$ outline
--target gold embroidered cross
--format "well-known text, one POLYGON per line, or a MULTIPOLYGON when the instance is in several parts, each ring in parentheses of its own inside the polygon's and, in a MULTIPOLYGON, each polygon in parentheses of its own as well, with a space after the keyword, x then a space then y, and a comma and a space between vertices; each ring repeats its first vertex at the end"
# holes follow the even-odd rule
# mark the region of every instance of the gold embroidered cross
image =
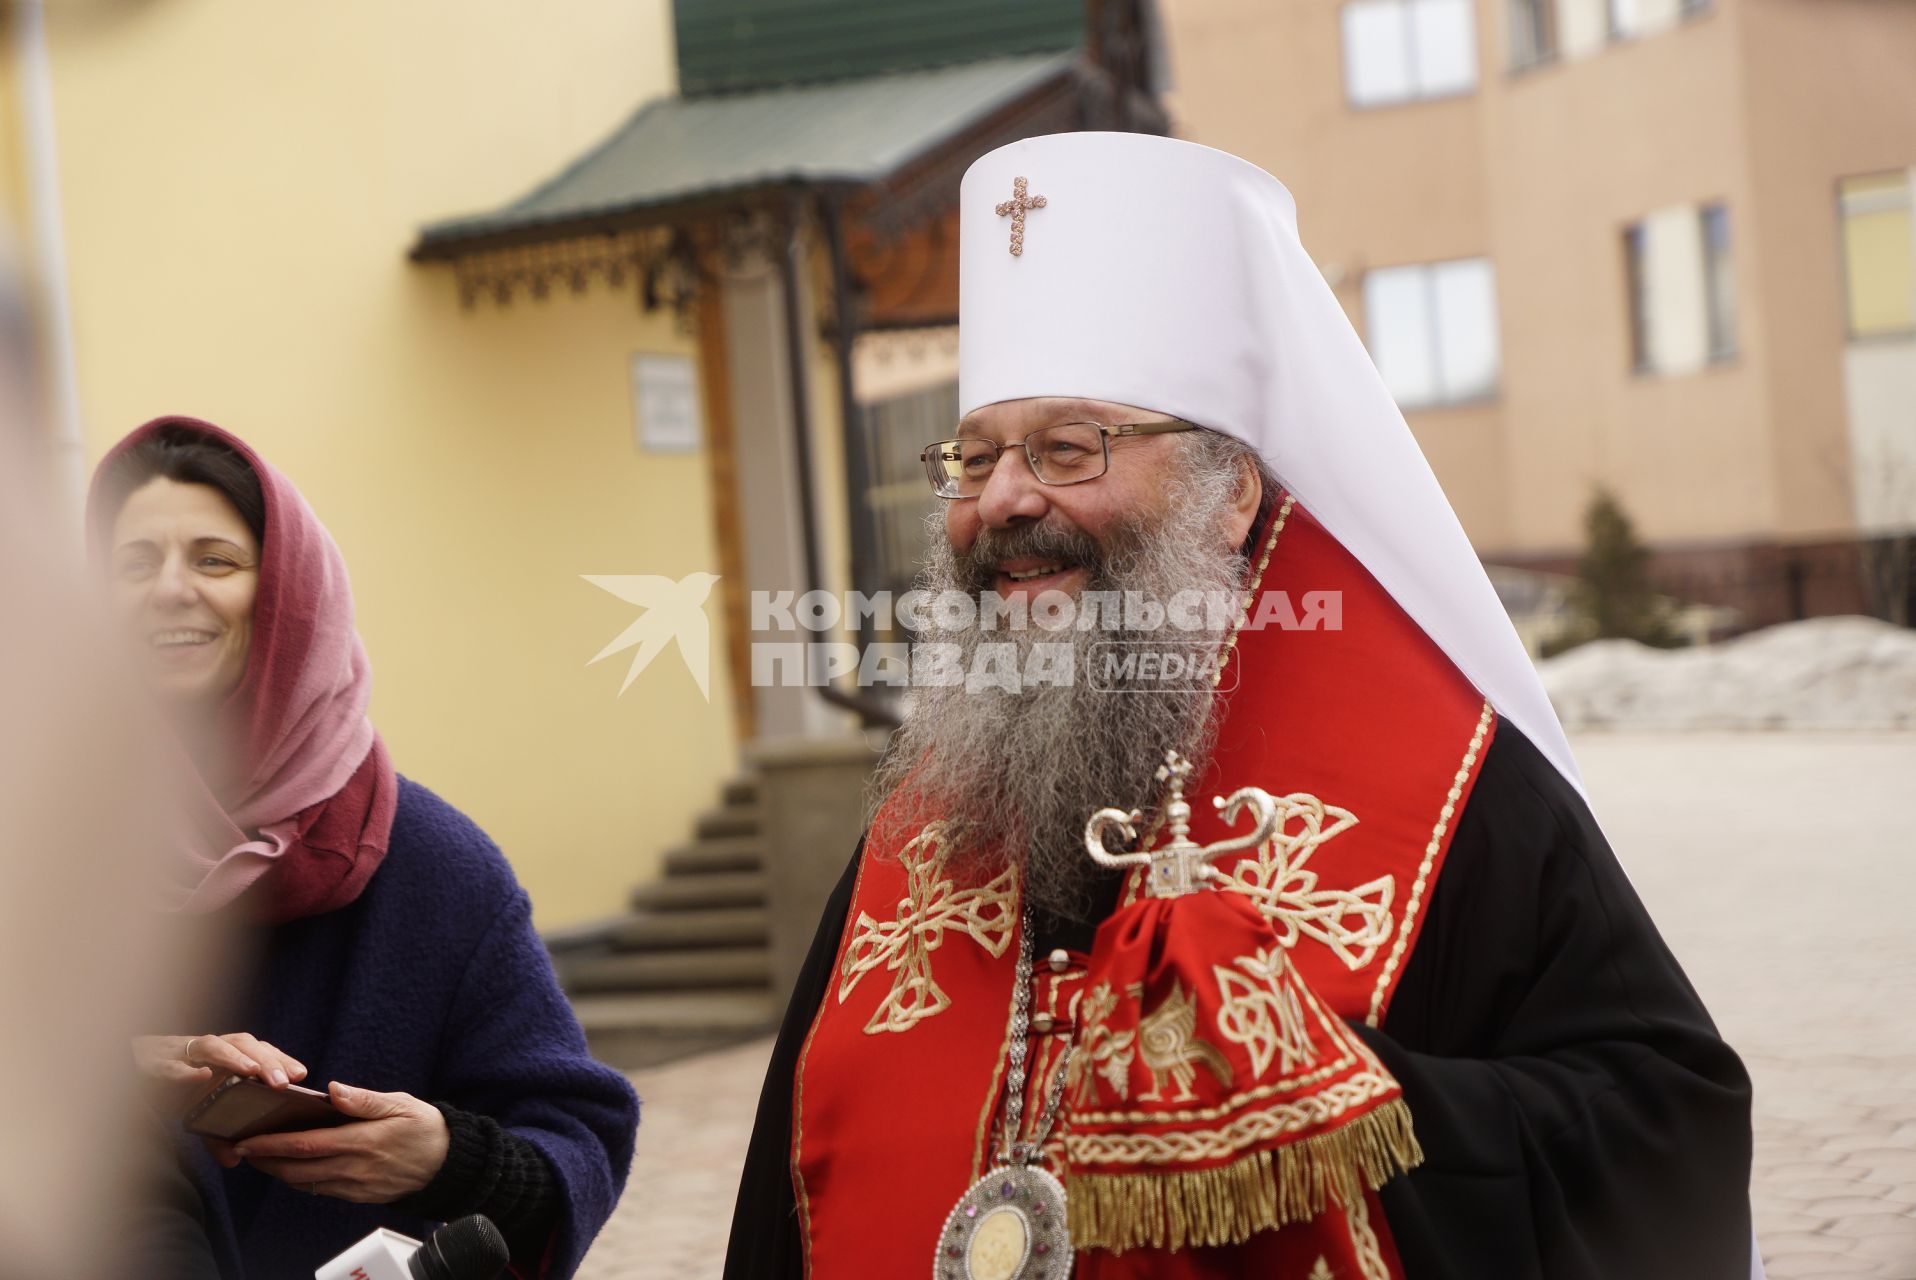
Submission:
POLYGON ((942 945, 947 930, 963 931, 995 958, 1002 956, 1009 943, 1017 905, 1016 870, 1009 867, 984 886, 955 891, 953 880, 942 876, 944 853, 941 827, 932 823, 898 854, 907 872, 906 896, 900 900, 895 920, 882 923, 861 911, 842 964, 838 1000, 842 1004, 866 973, 881 966, 897 974, 891 988, 864 1028, 866 1033, 901 1032, 948 1007, 952 1000, 933 980, 931 954, 942 945))
POLYGON ((1012 199, 998 204, 995 212, 1000 216, 1011 216, 1010 254, 1014 256, 1022 256, 1026 214, 1029 210, 1045 208, 1048 200, 1045 196, 1027 196, 1028 186, 1026 177, 1019 176, 1014 178, 1012 199))
POLYGON ((1314 850, 1357 823, 1356 815, 1303 792, 1274 798, 1280 818, 1270 838, 1258 848, 1256 856, 1239 859, 1221 886, 1248 896, 1276 928, 1281 943, 1288 949, 1304 934, 1327 947, 1353 972, 1366 966, 1392 934, 1393 877, 1385 875, 1349 889, 1320 889, 1318 874, 1306 866, 1314 850))

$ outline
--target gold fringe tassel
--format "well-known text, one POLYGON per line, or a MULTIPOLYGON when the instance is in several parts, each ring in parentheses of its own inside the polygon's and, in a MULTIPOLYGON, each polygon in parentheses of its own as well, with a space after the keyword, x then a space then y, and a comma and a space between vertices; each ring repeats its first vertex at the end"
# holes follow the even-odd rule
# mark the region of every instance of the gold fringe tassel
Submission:
POLYGON ((1106 1249, 1116 1253, 1139 1247, 1178 1249, 1241 1243, 1255 1233, 1318 1217, 1329 1201, 1343 1208, 1359 1198, 1365 1185, 1374 1190, 1393 1177, 1422 1163, 1423 1154, 1412 1129, 1410 1112, 1400 1097, 1331 1132, 1277 1148, 1258 1151, 1222 1166, 1193 1171, 1077 1174, 1068 1183, 1070 1237, 1076 1247, 1106 1249))

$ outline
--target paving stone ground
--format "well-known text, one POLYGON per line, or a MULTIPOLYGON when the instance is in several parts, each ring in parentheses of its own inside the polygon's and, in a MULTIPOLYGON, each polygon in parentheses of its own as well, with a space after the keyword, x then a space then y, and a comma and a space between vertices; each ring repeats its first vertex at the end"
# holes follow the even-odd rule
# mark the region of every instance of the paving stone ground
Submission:
MULTIPOLYGON (((1576 745, 1599 817, 1651 911, 1731 1043, 1742 1053, 1756 1084, 1752 1209, 1771 1280, 1916 1280, 1916 861, 1916 734, 1587 734, 1576 745)), ((633 1075, 645 1104, 637 1158, 624 1200, 579 1273, 584 1280, 704 1280, 720 1273, 736 1184, 770 1043, 761 1041, 633 1075)))
POLYGON ((1771 1280, 1865 1277, 1916 1279, 1916 903, 1916 825, 1910 810, 1916 779, 1916 734, 1608 735, 1576 743, 1598 815, 1664 933, 1732 1045, 1742 1054, 1755 1084, 1752 1202, 1758 1236, 1771 1280))
POLYGON ((739 1176, 772 1043, 768 1039, 632 1074, 643 1103, 637 1155, 622 1202, 579 1271, 579 1280, 701 1280, 720 1276, 739 1176))

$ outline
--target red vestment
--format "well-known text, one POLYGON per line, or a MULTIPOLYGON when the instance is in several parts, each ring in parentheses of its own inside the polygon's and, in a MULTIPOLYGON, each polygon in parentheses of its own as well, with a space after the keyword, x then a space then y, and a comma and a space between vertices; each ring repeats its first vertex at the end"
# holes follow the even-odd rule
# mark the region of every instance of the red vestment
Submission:
MULTIPOLYGON (((1375 1062, 1339 1019, 1378 1026, 1417 938, 1423 912, 1495 724, 1487 703, 1359 564, 1301 509, 1287 503, 1264 538, 1243 626, 1235 634, 1219 686, 1223 705, 1217 742, 1202 776, 1190 782, 1193 838, 1207 844, 1233 834, 1210 809, 1210 797, 1254 785, 1280 798, 1285 817, 1276 839, 1218 864, 1238 901, 1210 919, 1231 929, 1257 929, 1325 1011, 1321 1019, 1304 1000, 1310 1053, 1354 1081, 1375 1062), (1336 627, 1256 626, 1300 616, 1336 627), (1327 611, 1300 607, 1313 592, 1331 592, 1327 611)), ((885 837, 882 813, 862 860, 830 987, 809 1032, 794 1080, 792 1166, 808 1276, 922 1276, 952 1204, 992 1166, 999 1141, 1020 911, 1015 869, 982 884, 957 882, 942 870, 938 828, 885 837)), ((1235 1134, 1278 1131, 1291 1096, 1230 1089, 1270 1063, 1268 1039, 1223 1016, 1216 989, 1187 993, 1192 1007, 1146 1006, 1171 1033, 1174 1052, 1154 1066, 1136 1040, 1122 1065, 1101 1049, 1088 976, 1114 959, 1073 954, 1059 971, 1041 958, 1032 980, 1034 1025, 1024 1122, 1029 1133, 1073 1042, 1078 1074, 1045 1148, 1045 1164, 1073 1192, 1067 1164, 1075 1111, 1115 1138, 1110 1091, 1155 1093, 1160 1105, 1203 1091, 1185 1129, 1214 1129, 1224 1165, 1235 1134)), ((1078 1277, 1256 1275, 1288 1280, 1402 1277, 1376 1194, 1366 1188, 1343 1204, 1229 1244, 1080 1249, 1078 1277)), ((1101 954, 1117 946, 1112 919, 1098 936, 1101 954)), ((1133 872, 1124 901, 1138 900, 1140 874, 1133 872)), ((1320 1106, 1315 1114, 1333 1128, 1343 1117, 1320 1106)), ((1230 968, 1236 953, 1198 959, 1230 968)))

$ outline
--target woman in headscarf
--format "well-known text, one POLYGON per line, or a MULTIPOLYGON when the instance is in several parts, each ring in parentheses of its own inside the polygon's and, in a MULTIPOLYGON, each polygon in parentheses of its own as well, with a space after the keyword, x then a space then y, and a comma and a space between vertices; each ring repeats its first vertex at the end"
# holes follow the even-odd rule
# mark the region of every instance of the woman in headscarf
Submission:
POLYGON ((207 423, 178 417, 153 420, 127 437, 99 464, 89 498, 89 534, 144 680, 181 742, 198 835, 191 848, 167 852, 156 887, 168 911, 230 922, 258 939, 258 952, 215 1006, 235 1033, 143 1037, 134 1055, 150 1079, 182 1089, 237 1073, 277 1086, 321 1082, 351 1124, 188 1149, 223 1272, 232 1277, 310 1276, 321 1263, 380 1225, 419 1237, 435 1222, 482 1212, 503 1230, 519 1276, 570 1276, 614 1205, 631 1163, 638 1103, 624 1077, 592 1060, 530 920, 529 901, 500 852, 477 826, 423 786, 399 776, 367 714, 371 678, 339 549, 290 482, 236 437, 207 423))

